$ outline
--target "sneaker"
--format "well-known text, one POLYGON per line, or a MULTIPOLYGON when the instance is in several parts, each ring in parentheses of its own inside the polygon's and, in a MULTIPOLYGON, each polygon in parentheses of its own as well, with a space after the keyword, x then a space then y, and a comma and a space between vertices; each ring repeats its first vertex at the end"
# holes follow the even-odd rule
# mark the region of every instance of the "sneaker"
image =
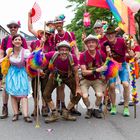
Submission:
POLYGON ((76 117, 71 115, 68 110, 64 109, 63 109, 62 113, 62 117, 66 120, 71 121, 76 121, 76 117))
POLYGON ((120 106, 124 105, 124 101, 121 101, 117 104, 120 106))
POLYGON ((117 112, 116 105, 112 106, 111 109, 110 114, 112 115, 116 115, 117 112))
POLYGON ((81 116, 81 113, 77 110, 74 108, 73 107, 70 111, 71 115, 77 116, 81 116))
POLYGON ((92 115, 93 110, 92 109, 88 109, 85 116, 85 119, 89 119, 93 116, 92 115))
POLYGON ((130 116, 130 113, 128 107, 124 107, 123 114, 123 116, 128 117, 130 116))
POLYGON ((102 118, 102 113, 98 110, 100 109, 94 109, 92 113, 92 115, 96 118, 102 118))
POLYGON ((48 123, 57 121, 59 119, 58 112, 59 111, 54 110, 56 111, 52 111, 51 115, 45 118, 45 123, 48 123))

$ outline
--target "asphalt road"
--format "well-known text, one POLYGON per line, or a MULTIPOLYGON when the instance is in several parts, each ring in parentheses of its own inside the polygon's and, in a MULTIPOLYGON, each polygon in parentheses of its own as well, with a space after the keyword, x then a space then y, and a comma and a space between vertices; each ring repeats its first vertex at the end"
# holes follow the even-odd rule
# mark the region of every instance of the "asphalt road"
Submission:
MULTIPOLYGON (((32 124, 25 123, 23 120, 23 116, 20 116, 19 121, 15 122, 12 122, 12 111, 11 104, 9 101, 9 116, 8 118, 4 120, 0 120, 0 140, 140 140, 140 104, 137 105, 137 118, 135 119, 134 120, 133 107, 130 107, 130 111, 131 115, 130 117, 123 117, 122 115, 123 107, 121 106, 117 106, 118 111, 117 115, 113 116, 109 114, 107 114, 105 119, 100 119, 92 118, 88 120, 84 118, 84 117, 86 110, 83 105, 79 102, 78 108, 81 112, 83 116, 77 117, 77 121, 75 122, 63 121, 65 120, 61 119, 58 122, 47 124, 44 123, 44 119, 41 115, 40 118, 40 126, 39 128, 35 128, 36 124, 35 120, 32 124)), ((31 113, 33 109, 33 100, 31 97, 29 100, 29 112, 31 113)), ((94 95, 92 90, 90 89, 91 100, 93 101, 94 95)), ((67 93, 66 97, 68 100, 69 94, 69 90, 70 89, 66 88, 66 93, 67 93)), ((140 80, 137 81, 137 87, 139 93, 140 91, 140 87, 138 86, 140 82, 140 80)), ((2 99, 0 94, 0 106, 2 106, 2 99)), ((54 97, 55 99, 55 93, 54 95, 53 99, 54 97)), ((120 95, 117 95, 117 99, 118 97, 120 95)), ((0 114, 1 112, 1 107, 0 109, 0 114)), ((118 98, 117 101, 118 103, 118 98)))

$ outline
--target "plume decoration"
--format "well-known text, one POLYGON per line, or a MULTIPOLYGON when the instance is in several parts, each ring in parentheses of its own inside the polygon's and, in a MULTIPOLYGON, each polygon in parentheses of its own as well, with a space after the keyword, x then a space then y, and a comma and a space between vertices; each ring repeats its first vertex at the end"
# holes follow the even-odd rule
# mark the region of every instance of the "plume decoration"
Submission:
POLYGON ((52 71, 54 70, 54 65, 52 60, 50 60, 48 67, 49 70, 52 71))
POLYGON ((43 53, 41 48, 37 48, 36 50, 32 52, 30 56, 28 57, 27 61, 26 61, 29 66, 33 69, 35 70, 40 69, 47 66, 48 62, 46 58, 44 53, 43 53))
POLYGON ((107 70, 103 72, 103 75, 108 79, 112 78, 117 77, 118 73, 121 68, 121 64, 116 61, 113 59, 108 57, 106 60, 105 64, 103 64, 107 66, 107 70))
MULTIPOLYGON (((38 73, 38 70, 34 69, 31 68, 30 65, 26 64, 26 70, 28 74, 31 78, 37 77, 38 73)), ((46 74, 42 71, 40 71, 40 76, 44 76, 46 74)))
POLYGON ((75 45, 76 43, 74 39, 73 41, 70 42, 70 47, 76 46, 75 45))
POLYGON ((136 89, 136 81, 135 68, 134 63, 135 61, 136 60, 132 59, 129 61, 130 65, 130 76, 131 80, 132 92, 132 102, 133 100, 134 104, 137 104, 139 102, 138 97, 138 95, 136 89))
POLYGON ((60 15, 55 18, 57 22, 58 21, 64 21, 65 17, 65 16, 66 15, 62 14, 60 15))
POLYGON ((29 64, 26 64, 26 70, 29 76, 32 78, 36 77, 38 73, 37 70, 31 68, 29 64))
POLYGON ((65 19, 65 15, 63 14, 62 13, 59 17, 59 19, 64 20, 65 19))

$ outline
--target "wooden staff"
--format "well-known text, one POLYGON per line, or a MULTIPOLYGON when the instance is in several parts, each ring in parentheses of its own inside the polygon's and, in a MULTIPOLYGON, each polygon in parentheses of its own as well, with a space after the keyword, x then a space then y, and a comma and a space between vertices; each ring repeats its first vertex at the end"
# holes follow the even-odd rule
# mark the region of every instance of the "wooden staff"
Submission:
POLYGON ((104 95, 105 104, 103 112, 104 120, 106 116, 106 115, 108 112, 107 106, 109 97, 109 92, 108 87, 109 89, 108 84, 107 82, 107 84, 104 95))
POLYGON ((40 70, 38 68, 37 73, 38 73, 37 78, 37 113, 36 120, 36 124, 35 128, 40 128, 40 124, 39 115, 39 99, 40 85, 40 70))
MULTIPOLYGON (((36 81, 37 85, 36 83, 35 86, 37 89, 37 94, 36 92, 37 98, 36 96, 37 100, 37 110, 36 123, 35 128, 40 128, 40 124, 39 115, 39 100, 40 86, 40 69, 37 69, 37 83, 36 81)), ((45 38, 46 25, 46 22, 44 22, 44 34, 43 34, 45 38)), ((40 48, 42 48, 43 50, 44 44, 46 42, 44 42, 40 44, 40 48)))

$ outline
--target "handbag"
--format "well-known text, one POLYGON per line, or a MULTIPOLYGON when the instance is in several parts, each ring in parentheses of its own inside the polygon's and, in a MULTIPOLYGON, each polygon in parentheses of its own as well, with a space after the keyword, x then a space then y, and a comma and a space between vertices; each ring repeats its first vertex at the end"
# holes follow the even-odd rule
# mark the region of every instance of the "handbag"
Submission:
MULTIPOLYGON (((1 64, 1 72, 3 76, 6 76, 8 72, 10 65, 10 61, 8 57, 9 56, 5 56, 2 61, 1 64)), ((7 54, 10 55, 12 53, 12 49, 11 48, 9 49, 7 54)))

